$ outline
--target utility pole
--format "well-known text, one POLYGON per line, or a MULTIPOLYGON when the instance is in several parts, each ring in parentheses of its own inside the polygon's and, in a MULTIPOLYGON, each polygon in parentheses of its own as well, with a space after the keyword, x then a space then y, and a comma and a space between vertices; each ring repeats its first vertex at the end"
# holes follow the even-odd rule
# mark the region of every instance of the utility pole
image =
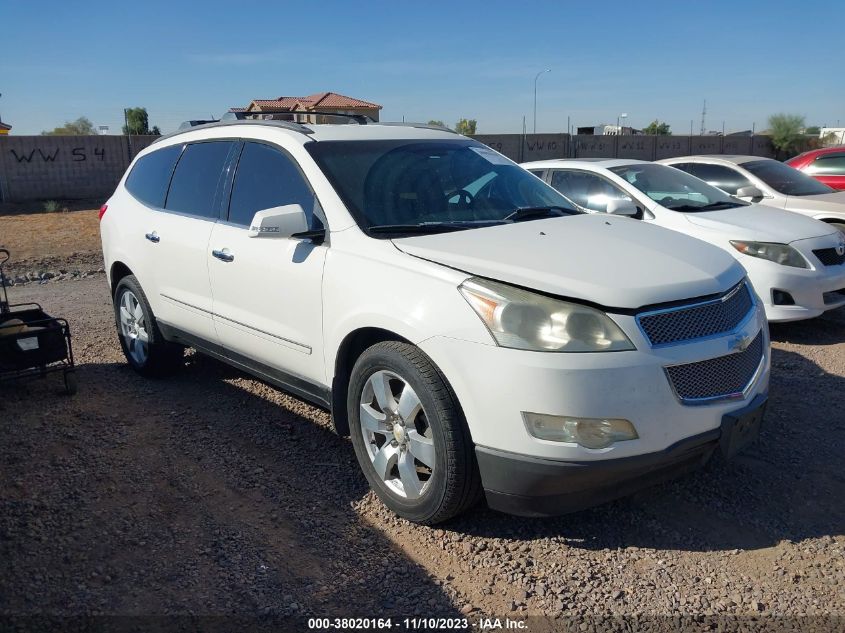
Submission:
POLYGON ((706 108, 706 100, 705 98, 703 105, 702 113, 701 118, 700 135, 704 137, 706 130, 705 126, 706 108))

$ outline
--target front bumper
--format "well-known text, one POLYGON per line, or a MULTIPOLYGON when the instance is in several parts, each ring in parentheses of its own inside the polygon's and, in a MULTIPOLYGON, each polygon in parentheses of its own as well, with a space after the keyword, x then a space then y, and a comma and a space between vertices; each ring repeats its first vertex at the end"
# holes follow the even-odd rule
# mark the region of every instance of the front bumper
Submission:
POLYGON ((732 457, 735 451, 757 438, 766 404, 766 396, 759 393, 747 407, 724 416, 718 428, 682 440, 663 450, 624 458, 587 462, 542 459, 481 447, 475 450, 489 508, 524 516, 549 516, 573 512, 623 497, 645 487, 686 474, 703 466, 720 447, 725 457, 732 457))
POLYGON ((801 240, 792 244, 797 246, 803 242, 812 242, 809 246, 800 245, 799 250, 811 263, 812 269, 804 269, 789 267, 750 257, 742 257, 741 262, 748 272, 752 284, 763 302, 767 318, 771 322, 783 322, 807 319, 819 316, 826 311, 845 306, 845 264, 829 266, 824 266, 812 253, 812 249, 830 245, 809 240, 801 240), (794 301, 794 305, 775 305, 773 299, 773 289, 789 293, 794 301))

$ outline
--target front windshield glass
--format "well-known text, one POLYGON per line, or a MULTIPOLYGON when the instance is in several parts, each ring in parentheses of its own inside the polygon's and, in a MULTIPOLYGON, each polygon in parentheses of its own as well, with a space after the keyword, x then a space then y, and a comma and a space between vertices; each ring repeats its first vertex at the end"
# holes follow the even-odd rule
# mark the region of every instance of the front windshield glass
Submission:
POLYGON ((482 144, 467 139, 445 140, 404 140, 322 141, 307 144, 307 148, 363 229, 401 227, 459 229, 577 212, 566 198, 532 174, 482 144))
POLYGON ((816 180, 810 176, 783 163, 770 159, 764 159, 742 163, 741 166, 764 182, 774 190, 786 195, 801 196, 824 194, 834 192, 832 188, 816 180))
POLYGON ((610 170, 627 181, 650 198, 664 207, 681 212, 703 212, 742 207, 748 204, 735 198, 697 178, 678 169, 658 164, 643 164, 638 163, 610 168, 610 170))

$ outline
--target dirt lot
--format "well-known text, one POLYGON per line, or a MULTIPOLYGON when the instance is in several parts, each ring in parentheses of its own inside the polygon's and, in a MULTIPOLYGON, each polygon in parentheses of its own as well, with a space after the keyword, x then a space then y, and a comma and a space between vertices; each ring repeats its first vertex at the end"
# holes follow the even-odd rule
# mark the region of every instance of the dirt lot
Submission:
MULTIPOLYGON (((713 462, 701 472, 609 505, 560 518, 535 520, 506 516, 481 508, 439 529, 414 526, 389 514, 368 491, 349 442, 332 434, 327 414, 205 357, 191 356, 183 372, 165 381, 146 381, 127 368, 117 345, 105 277, 99 276, 9 289, 15 300, 38 300, 51 312, 70 319, 79 363, 79 396, 59 396, 59 378, 0 388, 0 614, 305 614, 323 616, 445 615, 566 616, 569 623, 595 615, 667 615, 736 614, 761 616, 765 625, 801 614, 845 616, 845 413, 845 315, 842 311, 808 323, 775 327, 770 410, 760 440, 732 464, 713 462)), ((824 630, 841 630, 843 619, 825 624, 824 630)), ((536 627, 553 626, 544 619, 533 621, 536 627)))
POLYGON ((60 269, 71 271, 79 270, 85 272, 102 268, 102 260, 97 209, 49 213, 25 213, 21 207, 14 213, 9 209, 10 215, 0 215, 0 247, 11 251, 12 258, 4 270, 7 277, 14 278, 34 271, 58 274, 60 269))

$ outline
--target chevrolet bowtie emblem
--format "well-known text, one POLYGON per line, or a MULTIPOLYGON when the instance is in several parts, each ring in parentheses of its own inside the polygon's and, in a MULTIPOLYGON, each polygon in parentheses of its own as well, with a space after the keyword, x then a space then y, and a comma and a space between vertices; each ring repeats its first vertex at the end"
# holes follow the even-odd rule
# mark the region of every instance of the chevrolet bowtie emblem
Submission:
POLYGON ((752 340, 750 336, 746 335, 737 335, 730 343, 730 349, 735 352, 742 352, 746 350, 750 344, 752 340))

